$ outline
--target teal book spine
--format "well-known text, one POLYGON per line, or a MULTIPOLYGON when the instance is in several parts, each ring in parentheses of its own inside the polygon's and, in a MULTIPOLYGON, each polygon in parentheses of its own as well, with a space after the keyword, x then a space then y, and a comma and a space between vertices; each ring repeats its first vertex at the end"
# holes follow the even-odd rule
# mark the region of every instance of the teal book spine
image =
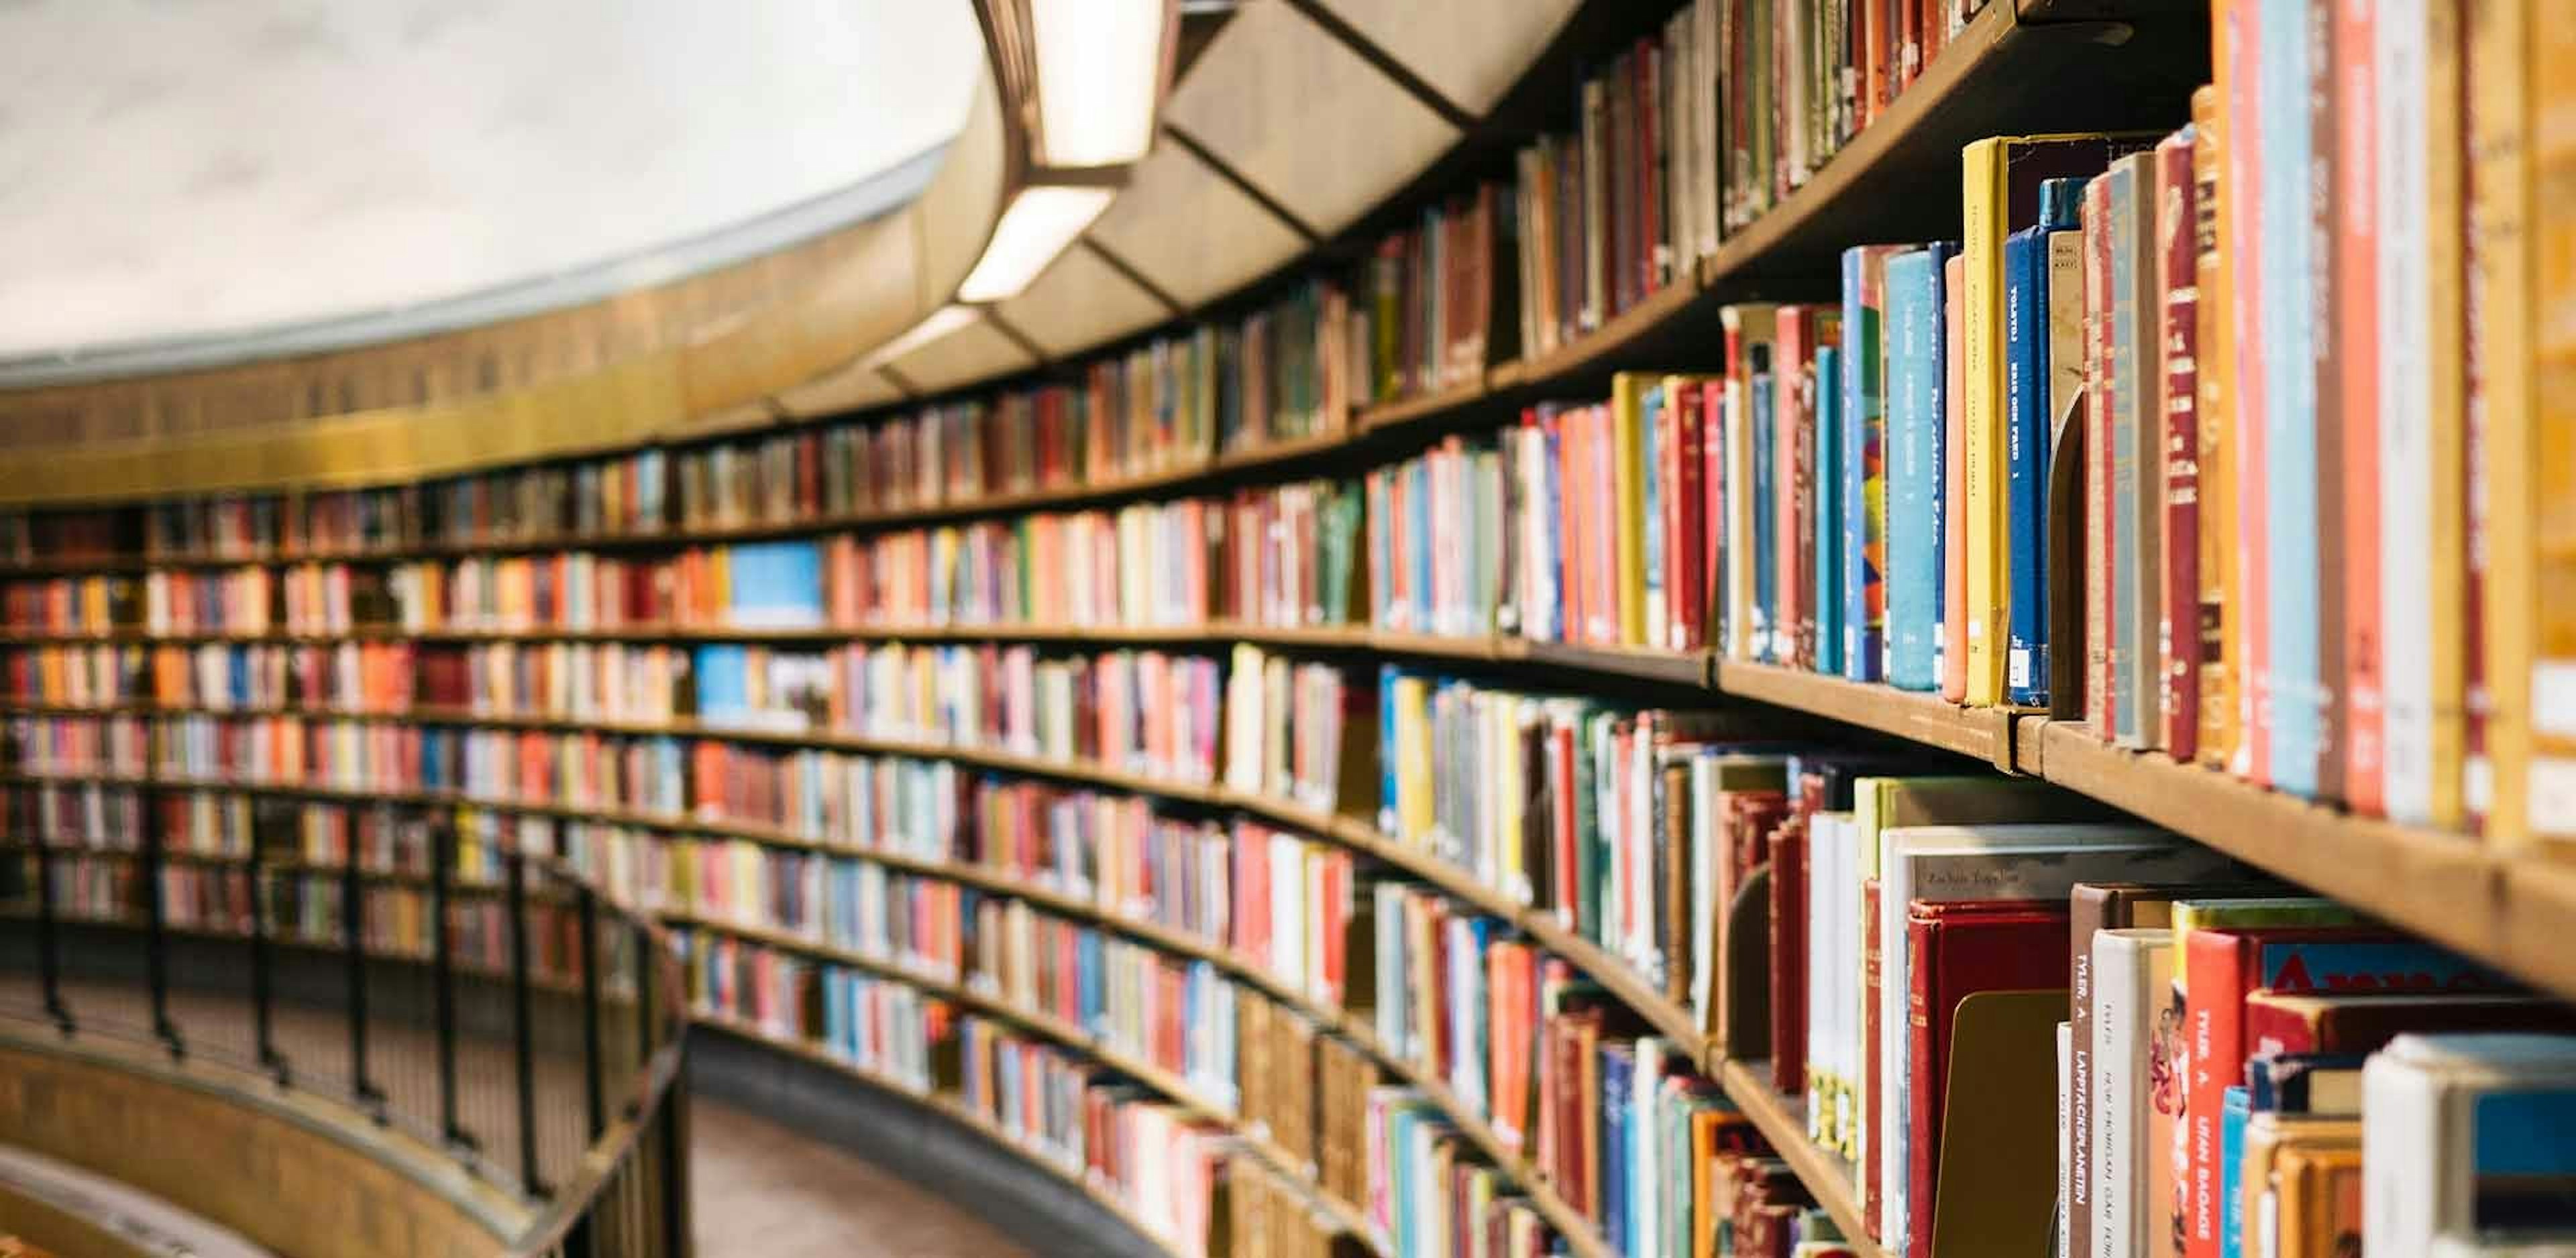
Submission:
POLYGON ((2311 228, 2314 181, 2310 127, 2311 45, 2309 23, 2332 9, 2303 0, 2262 0, 2257 11, 2259 60, 2256 87, 2262 154, 2257 200, 2262 246, 2259 264, 2261 340, 2254 350, 2263 358, 2263 478, 2269 517, 2281 526, 2264 530, 2265 570, 2268 575, 2268 704, 2258 691, 2256 720, 2270 727, 2270 785, 2285 792, 2314 797, 2323 747, 2319 601, 2317 389, 2313 358, 2318 317, 2308 295, 2317 270, 2311 228))

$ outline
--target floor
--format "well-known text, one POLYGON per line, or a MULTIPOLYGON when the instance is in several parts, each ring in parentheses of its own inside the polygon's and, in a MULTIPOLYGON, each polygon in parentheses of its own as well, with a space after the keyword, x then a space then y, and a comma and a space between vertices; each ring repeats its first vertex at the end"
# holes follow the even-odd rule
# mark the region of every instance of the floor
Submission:
POLYGON ((1028 1253, 968 1210, 836 1148, 804 1138, 783 1127, 710 1100, 695 1099, 691 1106, 693 1216, 697 1221, 697 1258, 1021 1258, 1028 1253))

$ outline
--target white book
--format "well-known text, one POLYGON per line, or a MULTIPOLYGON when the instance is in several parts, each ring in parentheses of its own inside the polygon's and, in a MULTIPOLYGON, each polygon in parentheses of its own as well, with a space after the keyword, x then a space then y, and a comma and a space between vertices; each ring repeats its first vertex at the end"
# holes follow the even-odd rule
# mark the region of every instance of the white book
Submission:
POLYGON ((2426 594, 2433 567, 2436 381, 2433 278, 2426 233, 2432 127, 2457 124, 2447 111, 2425 109, 2431 0, 2379 0, 2373 34, 2376 259, 2380 465, 2380 570, 2382 754, 2385 810, 2392 820, 2419 825, 2434 821, 2434 616, 2457 613, 2426 594))
MULTIPOLYGON (((2576 1037, 2531 1033, 2402 1035, 2366 1063, 2363 1074, 2364 1213, 2371 1253, 2429 1253, 2438 1237, 2471 1239, 2477 1234, 2482 1159, 2509 1162, 2497 1174, 2538 1182, 2561 1181, 2576 1168, 2560 1117, 2576 1106, 2576 1037)), ((2567 1252, 2568 1237, 2538 1237, 2558 1247, 2539 1252, 2567 1252)))
POLYGON ((2149 1258, 2152 1223, 2164 1213, 2148 1206, 2148 1159, 2158 1151, 2149 1147, 2148 1122, 2153 1105, 2152 1048, 2159 1004, 2172 979, 2172 932, 2157 927, 2097 931, 2092 944, 2093 991, 2090 1224, 2094 1258, 2149 1258))
POLYGON ((2172 883, 2218 877, 2233 866, 2224 856, 2150 827, 2114 824, 2015 824, 2011 825, 1899 827, 1881 831, 1879 929, 1881 964, 1878 1051, 1885 1097, 1879 1103, 1880 1121, 1872 1136, 1881 1171, 1881 1231, 1890 1255, 1901 1258, 1906 1230, 1910 1091, 1906 998, 1911 983, 1904 941, 1910 901, 2063 899, 2077 882, 2122 881, 2172 883))

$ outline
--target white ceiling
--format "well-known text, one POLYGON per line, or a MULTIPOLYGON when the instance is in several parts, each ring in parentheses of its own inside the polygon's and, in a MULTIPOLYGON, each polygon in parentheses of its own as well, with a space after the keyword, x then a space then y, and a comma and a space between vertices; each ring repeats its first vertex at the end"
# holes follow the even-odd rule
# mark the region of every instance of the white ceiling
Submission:
POLYGON ((0 364, 137 341, 195 340, 480 298, 509 293, 518 304, 585 300, 748 252, 880 211, 908 198, 963 122, 983 50, 967 0, 0 0, 0 364))

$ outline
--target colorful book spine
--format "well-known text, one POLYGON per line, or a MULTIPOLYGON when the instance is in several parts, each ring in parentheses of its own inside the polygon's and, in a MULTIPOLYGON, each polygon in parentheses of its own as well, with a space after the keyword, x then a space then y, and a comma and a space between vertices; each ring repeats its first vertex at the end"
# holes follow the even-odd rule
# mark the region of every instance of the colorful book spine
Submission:
POLYGON ((2236 453, 2232 441, 2231 409, 2236 403, 2234 376, 2237 348, 2228 322, 2234 317, 2230 284, 2231 260, 2224 254, 2226 114, 2216 86, 2208 85, 2193 94, 2196 310, 2195 351, 2196 416, 2199 425, 2194 498, 2200 535, 2196 623, 2199 727, 2192 742, 2198 762, 2224 768, 2234 742, 2239 661, 2232 648, 2236 641, 2231 593, 2235 578, 2236 453))
POLYGON ((2271 511, 2265 416, 2271 395, 2268 358, 2262 347, 2271 322, 2267 304, 2288 297, 2267 286, 2268 223, 2262 191, 2268 145, 2259 90, 2264 31, 2257 8, 2266 0, 2227 0, 2213 7, 2213 46, 2227 139, 2221 175, 2223 210, 2221 241, 2231 299, 2228 343, 2233 347, 2231 473, 2235 490, 2235 558, 2225 626, 2236 677, 2234 735, 2229 770, 2256 783, 2268 781, 2271 736, 2268 550, 2265 534, 2271 511))
POLYGON ((1814 459, 1811 473, 1812 501, 1810 515, 1814 626, 1811 668, 1834 676, 1843 672, 1844 620, 1847 604, 1843 569, 1848 525, 1845 486, 1846 465, 1850 463, 1845 440, 1841 380, 1845 370, 1840 346, 1821 343, 1815 351, 1813 401, 1814 459))
POLYGON ((2321 469, 2323 477, 2339 480, 2342 564, 2331 603, 2339 636, 2340 675, 2327 678, 2333 690, 2337 756, 2331 776, 2341 787, 2335 793, 2352 811, 2373 816, 2385 814, 2381 602, 2381 423, 2378 267, 2381 227, 2378 211, 2374 8, 2368 0, 2338 0, 2331 12, 2333 146, 2331 153, 2333 212, 2330 222, 2333 348, 2324 360, 2339 393, 2337 406, 2321 413, 2320 422, 2339 424, 2340 465, 2321 469))
POLYGON ((1897 688, 1927 692, 1939 687, 1942 625, 1944 440, 1945 342, 1943 283, 1948 246, 1936 244, 1894 255, 1887 264, 1887 337, 1888 379, 1887 460, 1886 681, 1897 688))
POLYGON ((1887 321, 1887 273, 1889 261, 1906 250, 1901 246, 1861 246, 1845 251, 1841 414, 1843 435, 1842 674, 1852 681, 1874 682, 1883 678, 1886 649, 1886 576, 1888 569, 1887 489, 1889 339, 1887 321))
POLYGON ((2264 240, 2259 266, 2263 371, 2263 486, 2269 517, 2280 525, 2263 532, 2266 662, 2258 677, 2258 721, 2270 735, 2267 784, 2292 794, 2316 796, 2323 745, 2323 679, 2320 673, 2320 585, 2317 356, 2319 311, 2308 298, 2318 252, 2310 218, 2315 200, 2309 120, 2311 7, 2302 0, 2259 0, 2260 63, 2255 85, 2264 148, 2257 194, 2264 240))
POLYGON ((2199 608, 2201 543, 2199 506, 2197 342, 2195 131, 2188 126, 2159 144, 2153 159, 2156 177, 2152 247, 2159 270, 2155 287, 2163 357, 2163 406, 2152 422, 2161 425, 2160 458, 2155 470, 2162 480, 2162 596, 2159 601, 2155 650, 2162 728, 2156 742, 2179 762, 2195 758, 2199 724, 2199 608))

